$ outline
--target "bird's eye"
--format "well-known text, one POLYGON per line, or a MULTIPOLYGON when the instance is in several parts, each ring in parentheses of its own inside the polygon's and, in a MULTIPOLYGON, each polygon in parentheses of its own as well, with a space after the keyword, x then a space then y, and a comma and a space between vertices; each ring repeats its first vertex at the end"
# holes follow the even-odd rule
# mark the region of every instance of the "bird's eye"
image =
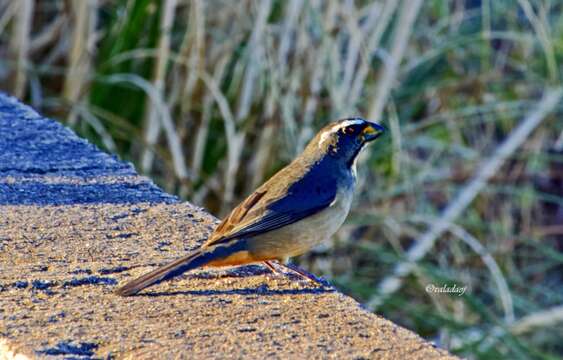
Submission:
POLYGON ((355 131, 356 130, 352 127, 344 127, 342 130, 343 133, 346 134, 353 134, 355 131))

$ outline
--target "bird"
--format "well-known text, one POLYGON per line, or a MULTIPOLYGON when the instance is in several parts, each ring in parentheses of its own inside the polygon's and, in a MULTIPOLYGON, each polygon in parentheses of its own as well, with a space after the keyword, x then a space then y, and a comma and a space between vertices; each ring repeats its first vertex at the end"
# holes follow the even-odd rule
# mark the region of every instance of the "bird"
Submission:
MULTIPOLYGON (((118 288, 115 293, 122 296, 131 296, 150 286, 176 277, 187 271, 205 266, 215 267, 262 263, 275 271, 274 263, 286 264, 289 258, 303 254, 315 246, 331 237, 343 223, 350 210, 356 181, 356 164, 360 151, 369 143, 384 133, 385 129, 382 125, 359 117, 349 117, 332 122, 322 128, 308 144, 300 155, 274 175, 231 211, 220 223, 201 247, 187 255, 137 278, 118 288)), ((306 273, 288 265, 290 269, 310 278, 306 273)))

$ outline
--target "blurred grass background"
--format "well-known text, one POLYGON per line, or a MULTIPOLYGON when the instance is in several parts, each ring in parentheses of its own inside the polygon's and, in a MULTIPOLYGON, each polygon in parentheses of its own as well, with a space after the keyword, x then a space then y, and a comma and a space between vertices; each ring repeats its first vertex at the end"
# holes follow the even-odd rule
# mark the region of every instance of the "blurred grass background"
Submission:
POLYGON ((21 98, 42 113, 60 120, 109 152, 118 154, 166 189, 221 216, 267 178, 294 158, 319 128, 338 117, 360 115, 384 123, 391 131, 362 156, 355 207, 332 246, 321 247, 296 262, 328 279, 370 308, 460 356, 478 359, 559 359, 563 351, 563 109, 561 92, 563 51, 563 2, 554 0, 375 1, 265 0, 260 1, 146 0, 0 0, 0 88, 21 98), (428 284, 468 286, 463 296, 425 292, 428 284))

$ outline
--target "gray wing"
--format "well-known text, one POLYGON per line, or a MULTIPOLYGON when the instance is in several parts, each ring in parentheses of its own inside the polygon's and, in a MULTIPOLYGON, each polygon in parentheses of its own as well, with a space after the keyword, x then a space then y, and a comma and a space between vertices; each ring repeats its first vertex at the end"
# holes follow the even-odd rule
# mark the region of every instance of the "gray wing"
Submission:
POLYGON ((337 183, 334 173, 327 173, 324 168, 318 164, 311 169, 299 180, 289 187, 285 196, 271 202, 266 206, 261 216, 258 216, 243 227, 235 230, 223 232, 222 226, 226 230, 235 222, 240 222, 259 201, 263 197, 267 195, 267 190, 263 192, 255 192, 238 207, 220 225, 216 231, 221 236, 215 236, 208 244, 224 243, 236 238, 252 237, 264 233, 289 225, 314 214, 329 206, 335 199, 338 189, 337 183))

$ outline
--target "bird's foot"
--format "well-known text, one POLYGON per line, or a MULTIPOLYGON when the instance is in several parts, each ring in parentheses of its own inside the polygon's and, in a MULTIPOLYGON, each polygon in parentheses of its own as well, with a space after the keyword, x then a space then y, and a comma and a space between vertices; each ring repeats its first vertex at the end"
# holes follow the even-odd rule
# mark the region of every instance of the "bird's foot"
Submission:
MULTIPOLYGON (((275 262, 279 265, 291 271, 291 273, 298 275, 301 278, 314 283, 321 286, 322 288, 327 287, 331 287, 331 285, 325 280, 321 278, 318 278, 312 274, 309 273, 290 263, 284 264, 280 262, 275 262)), ((274 265, 273 261, 264 261, 264 264, 275 274, 280 274, 280 272, 274 265)), ((285 276, 287 274, 281 273, 285 276)))
POLYGON ((285 279, 286 277, 285 273, 284 273, 275 267, 274 263, 271 261, 263 261, 264 265, 272 272, 268 275, 272 280, 276 280, 285 279))

